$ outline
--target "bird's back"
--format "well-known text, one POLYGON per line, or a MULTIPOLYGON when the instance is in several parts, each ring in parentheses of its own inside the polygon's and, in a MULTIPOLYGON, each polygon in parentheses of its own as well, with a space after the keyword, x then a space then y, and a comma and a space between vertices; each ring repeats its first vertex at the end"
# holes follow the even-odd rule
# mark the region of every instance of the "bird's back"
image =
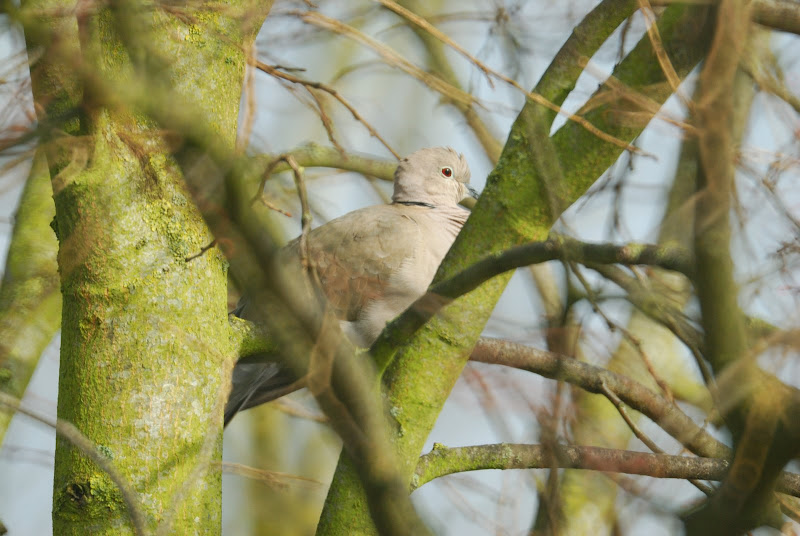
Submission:
MULTIPOLYGON (((343 321, 350 322, 358 337, 354 342, 364 345, 371 344, 386 322, 398 315, 426 291, 440 263, 456 236, 468 213, 462 209, 446 211, 427 207, 392 204, 368 207, 347 214, 311 231, 308 236, 308 253, 310 262, 316 269, 326 296, 338 317, 343 321)), ((289 269, 301 267, 300 242, 296 239, 280 252, 280 259, 289 269)))

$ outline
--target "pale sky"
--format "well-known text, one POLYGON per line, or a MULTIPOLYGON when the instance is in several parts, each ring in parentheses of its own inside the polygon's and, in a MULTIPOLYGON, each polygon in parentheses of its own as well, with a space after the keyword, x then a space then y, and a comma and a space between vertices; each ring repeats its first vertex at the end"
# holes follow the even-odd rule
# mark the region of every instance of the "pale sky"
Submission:
MULTIPOLYGON (((480 190, 491 167, 460 117, 413 81, 386 69, 368 69, 343 76, 335 87, 405 154, 423 146, 449 145, 466 154, 472 170, 472 184, 480 190), (398 132, 393 126, 407 123, 410 113, 418 126, 398 132)), ((681 137, 679 128, 655 119, 636 143, 658 159, 636 158, 632 170, 614 169, 615 176, 625 184, 619 206, 622 217, 621 233, 610 228, 615 192, 607 186, 584 197, 566 213, 560 225, 585 240, 652 241, 656 236, 681 137)), ((498 518, 510 534, 523 534, 530 524, 535 506, 535 475, 541 479, 542 471, 486 471, 439 480, 413 493, 414 501, 437 534, 467 536, 493 533, 498 518), (496 497, 506 488, 519 491, 497 506, 496 497)), ((776 209, 758 191, 752 178, 740 176, 736 186, 747 217, 734 240, 738 276, 743 286, 740 301, 747 311, 785 327, 799 324, 797 296, 785 289, 798 286, 798 266, 782 274, 766 256, 782 240, 792 240, 792 228, 785 222, 777 224, 776 209), (747 282, 756 274, 763 276, 757 288, 747 282)), ((8 431, 0 456, 0 516, 13 536, 50 534, 51 520, 53 430, 17 416, 8 431)), ((474 388, 475 375, 468 371, 455 389, 424 449, 429 451, 434 440, 452 447, 505 441, 536 442, 538 426, 530 408, 514 389, 497 393, 505 423, 494 422, 474 388)), ((784 205, 800 220, 800 152, 797 135, 800 130, 798 114, 784 103, 764 94, 757 96, 742 153, 749 166, 764 175, 775 152, 786 155, 787 167, 776 184, 784 205)), ((276 153, 313 141, 329 146, 324 133, 304 106, 272 80, 259 72, 255 77, 257 110, 250 151, 276 153)), ((523 45, 529 49, 517 78, 525 87, 532 87, 586 8, 574 1, 570 10, 550 3, 545 11, 532 1, 516 14, 511 24, 529 19, 536 33, 521 32, 523 45)), ((263 61, 306 67, 305 78, 329 82, 337 73, 325 52, 355 61, 373 61, 375 56, 340 41, 332 51, 329 41, 312 40, 282 48, 275 35, 298 22, 276 17, 269 19, 259 38, 259 51, 270 51, 263 61)), ((541 346, 542 342, 542 313, 534 287, 527 275, 516 274, 485 333, 541 346)), ((380 203, 382 198, 360 177, 309 169, 309 189, 317 224, 364 205, 380 203)), ((494 131, 502 142, 523 101, 519 94, 499 87, 493 91, 466 63, 454 61, 461 76, 489 110, 494 131)), ((24 402, 47 415, 55 416, 57 384, 58 337, 43 355, 24 402)), ((451 23, 443 26, 452 38, 498 70, 514 69, 502 56, 500 47, 487 45, 486 24, 451 23)), ((680 534, 680 524, 668 515, 643 515, 635 500, 619 499, 624 534, 680 534)), ((14 208, 29 165, 22 164, 0 176, 0 255, 5 256, 14 208)), ((786 86, 796 95, 800 94, 800 38, 783 34, 773 39, 773 48, 786 77, 786 86)), ((355 152, 389 157, 388 153, 342 110, 334 112, 344 144, 355 152)), ((641 478, 663 505, 674 512, 698 494, 686 481, 661 482, 641 478)), ((553 382, 512 370, 487 374, 489 383, 504 388, 517 385, 520 391, 548 390, 553 382)), ((231 514, 241 483, 239 477, 225 476, 224 534, 241 534, 247 531, 231 514)), ((0 15, 0 65, 9 64, 2 57, 19 54, 22 42, 0 15)), ((363 29, 384 40, 402 39, 404 34, 389 17, 380 17, 363 29)), ((599 82, 586 75, 564 107, 575 111, 599 82)), ((247 449, 233 424, 226 437, 225 458, 234 462, 247 449)), ((592 61, 599 70, 612 68, 618 43, 613 37, 592 61)), ((617 339, 601 322, 591 321, 585 327, 591 336, 612 346, 617 339)), ((784 380, 800 387, 800 375, 791 361, 774 364, 784 380)), ((677 444, 651 425, 646 429, 676 453, 677 444)), ((675 97, 663 109, 679 119, 685 113, 675 97)), ((8 83, 0 86, 0 100, 19 98, 8 83)), ((298 234, 298 221, 284 220, 287 238, 298 234)), ((623 322, 629 309, 617 306, 606 312, 623 322)), ((459 10, 478 9, 481 2, 459 3, 459 10)), ((2 128, 23 116, 2 116, 2 128)))

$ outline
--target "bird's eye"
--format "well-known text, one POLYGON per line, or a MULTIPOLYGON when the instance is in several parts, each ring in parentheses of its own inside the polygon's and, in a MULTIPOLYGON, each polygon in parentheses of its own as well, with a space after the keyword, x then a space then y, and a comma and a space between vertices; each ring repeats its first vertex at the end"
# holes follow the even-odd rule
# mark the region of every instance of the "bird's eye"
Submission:
POLYGON ((452 168, 448 167, 444 167, 441 169, 441 173, 444 177, 448 178, 452 177, 453 173, 453 172, 452 168))

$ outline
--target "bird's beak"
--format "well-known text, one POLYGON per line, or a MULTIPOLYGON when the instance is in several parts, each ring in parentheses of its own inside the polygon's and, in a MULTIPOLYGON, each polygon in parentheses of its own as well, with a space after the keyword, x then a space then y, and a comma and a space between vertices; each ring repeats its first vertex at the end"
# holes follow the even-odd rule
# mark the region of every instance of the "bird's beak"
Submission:
POLYGON ((467 190, 470 196, 475 199, 477 200, 479 195, 477 191, 473 188, 469 186, 467 186, 467 190))

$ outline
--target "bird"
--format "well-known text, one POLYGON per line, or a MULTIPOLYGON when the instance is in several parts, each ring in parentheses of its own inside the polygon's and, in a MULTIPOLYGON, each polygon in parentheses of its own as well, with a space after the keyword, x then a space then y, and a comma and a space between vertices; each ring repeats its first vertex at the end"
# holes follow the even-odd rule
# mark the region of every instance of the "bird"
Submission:
MULTIPOLYGON (((316 271, 322 291, 339 321, 342 330, 356 346, 369 347, 388 323, 426 293, 440 264, 468 217, 469 211, 458 204, 467 197, 477 198, 477 192, 469 186, 470 170, 465 157, 449 147, 433 147, 419 150, 402 159, 395 170, 392 203, 372 206, 353 211, 311 230, 306 236, 306 250, 309 262, 316 271)), ((276 361, 265 360, 263 355, 239 359, 233 370, 232 389, 223 415, 226 426, 238 412, 275 399, 291 391, 298 379, 292 370, 276 361)), ((290 268, 302 269, 301 242, 299 237, 277 252, 276 261, 290 268)), ((247 319, 247 300, 243 299, 233 314, 247 319)))

